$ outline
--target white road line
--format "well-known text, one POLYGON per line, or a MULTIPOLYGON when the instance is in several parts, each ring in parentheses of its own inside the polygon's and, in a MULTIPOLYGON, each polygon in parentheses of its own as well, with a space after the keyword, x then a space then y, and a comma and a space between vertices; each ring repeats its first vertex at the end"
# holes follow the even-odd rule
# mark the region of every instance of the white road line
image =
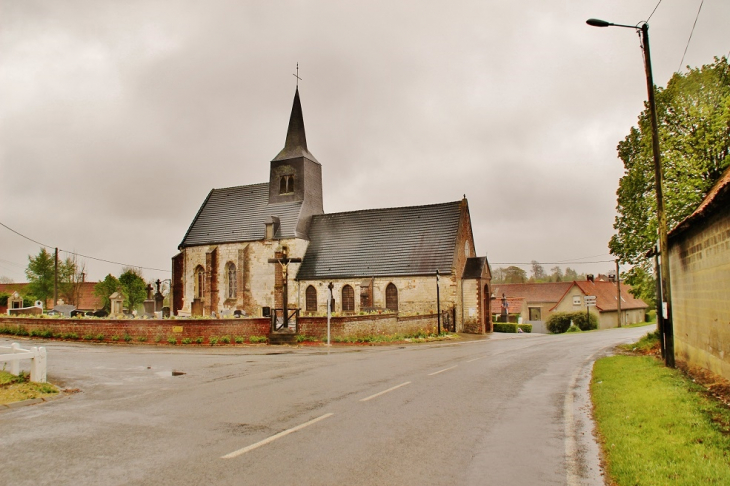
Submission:
POLYGON ((468 363, 478 360, 486 358, 486 356, 482 356, 480 357, 479 357, 466 361, 468 363))
POLYGON ((456 365, 445 369, 444 369, 428 374, 428 376, 432 376, 455 368, 459 365, 456 365))
POLYGON ((388 389, 367 397, 360 400, 358 401, 363 402, 368 401, 372 399, 394 390, 407 385, 411 383, 412 382, 408 381, 388 389))
POLYGON ((283 431, 256 443, 222 456, 221 459, 231 459, 274 441, 282 437, 302 429, 317 422, 334 415, 333 413, 328 413, 302 424, 287 430, 283 431))

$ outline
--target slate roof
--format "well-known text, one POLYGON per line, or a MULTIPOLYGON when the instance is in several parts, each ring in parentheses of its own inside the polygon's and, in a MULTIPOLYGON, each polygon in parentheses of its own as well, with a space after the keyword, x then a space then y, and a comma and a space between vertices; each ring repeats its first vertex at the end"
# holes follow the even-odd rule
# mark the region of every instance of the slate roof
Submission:
POLYGON ((365 210, 359 211, 317 215, 313 217, 309 231, 310 242, 297 275, 297 280, 391 276, 405 276, 435 274, 437 269, 443 274, 450 274, 454 263, 460 216, 460 201, 422 206, 365 210))
MULTIPOLYGON (((485 266, 488 266, 487 259, 486 257, 472 257, 467 259, 464 270, 462 278, 465 279, 476 279, 481 278, 485 266)), ((486 274, 489 274, 488 270, 486 274)))
POLYGON ((232 187, 212 190, 202 205, 178 248, 201 245, 263 240, 265 235, 265 224, 272 216, 280 218, 280 227, 274 237, 281 238, 303 237, 296 234, 296 228, 302 205, 302 201, 272 204, 268 204, 269 194, 269 183, 260 183, 251 185, 232 187))

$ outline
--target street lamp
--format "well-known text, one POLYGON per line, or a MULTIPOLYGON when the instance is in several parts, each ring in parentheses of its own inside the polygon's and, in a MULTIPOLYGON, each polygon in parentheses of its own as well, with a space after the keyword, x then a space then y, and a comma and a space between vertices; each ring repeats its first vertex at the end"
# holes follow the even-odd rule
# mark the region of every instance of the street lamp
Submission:
POLYGON ((440 301, 440 289, 439 282, 440 278, 439 274, 439 270, 437 268, 436 272, 437 294, 437 323, 438 335, 442 334, 441 333, 441 322, 440 301))
POLYGON ((671 317, 671 298, 670 275, 668 253, 667 224, 663 198, 663 181, 658 132, 658 124, 649 44, 648 23, 642 22, 634 26, 611 23, 603 20, 595 19, 587 19, 586 24, 596 27, 606 27, 613 26, 633 29, 641 34, 647 85, 652 132, 652 141, 655 177, 655 187, 657 202, 657 213, 659 237, 661 300, 658 304, 658 315, 663 316, 663 329, 661 329, 666 348, 665 364, 670 367, 675 368, 673 329, 671 317))

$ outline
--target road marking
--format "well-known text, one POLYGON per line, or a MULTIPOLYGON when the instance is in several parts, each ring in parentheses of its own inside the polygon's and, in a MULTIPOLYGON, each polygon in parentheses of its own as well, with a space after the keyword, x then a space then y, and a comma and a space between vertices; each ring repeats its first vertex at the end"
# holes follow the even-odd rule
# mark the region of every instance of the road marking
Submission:
POLYGON ((282 437, 302 429, 308 426, 334 415, 333 413, 328 413, 287 430, 281 432, 261 441, 225 455, 220 458, 224 459, 231 459, 274 441, 282 437))
POLYGON ((358 401, 363 402, 368 401, 372 399, 394 390, 407 385, 411 383, 412 382, 408 381, 388 389, 367 397, 360 400, 358 401))
POLYGON ((466 361, 468 363, 478 360, 486 358, 486 356, 482 356, 480 357, 479 357, 466 361))
POLYGON ((428 374, 428 376, 432 376, 455 368, 459 365, 456 365, 445 369, 444 369, 428 374))

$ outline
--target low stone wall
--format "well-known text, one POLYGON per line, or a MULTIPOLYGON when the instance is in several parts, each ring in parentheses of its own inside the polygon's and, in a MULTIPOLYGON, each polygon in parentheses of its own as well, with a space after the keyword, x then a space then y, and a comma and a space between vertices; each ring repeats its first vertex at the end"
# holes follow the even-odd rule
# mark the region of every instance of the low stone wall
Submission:
MULTIPOLYGON (((367 315, 340 316, 331 318, 330 331, 332 337, 357 337, 377 335, 412 334, 420 331, 435 332, 437 327, 437 314, 400 317, 395 314, 371 314, 367 315)), ((299 317, 299 334, 321 338, 327 336, 327 317, 299 317)))

